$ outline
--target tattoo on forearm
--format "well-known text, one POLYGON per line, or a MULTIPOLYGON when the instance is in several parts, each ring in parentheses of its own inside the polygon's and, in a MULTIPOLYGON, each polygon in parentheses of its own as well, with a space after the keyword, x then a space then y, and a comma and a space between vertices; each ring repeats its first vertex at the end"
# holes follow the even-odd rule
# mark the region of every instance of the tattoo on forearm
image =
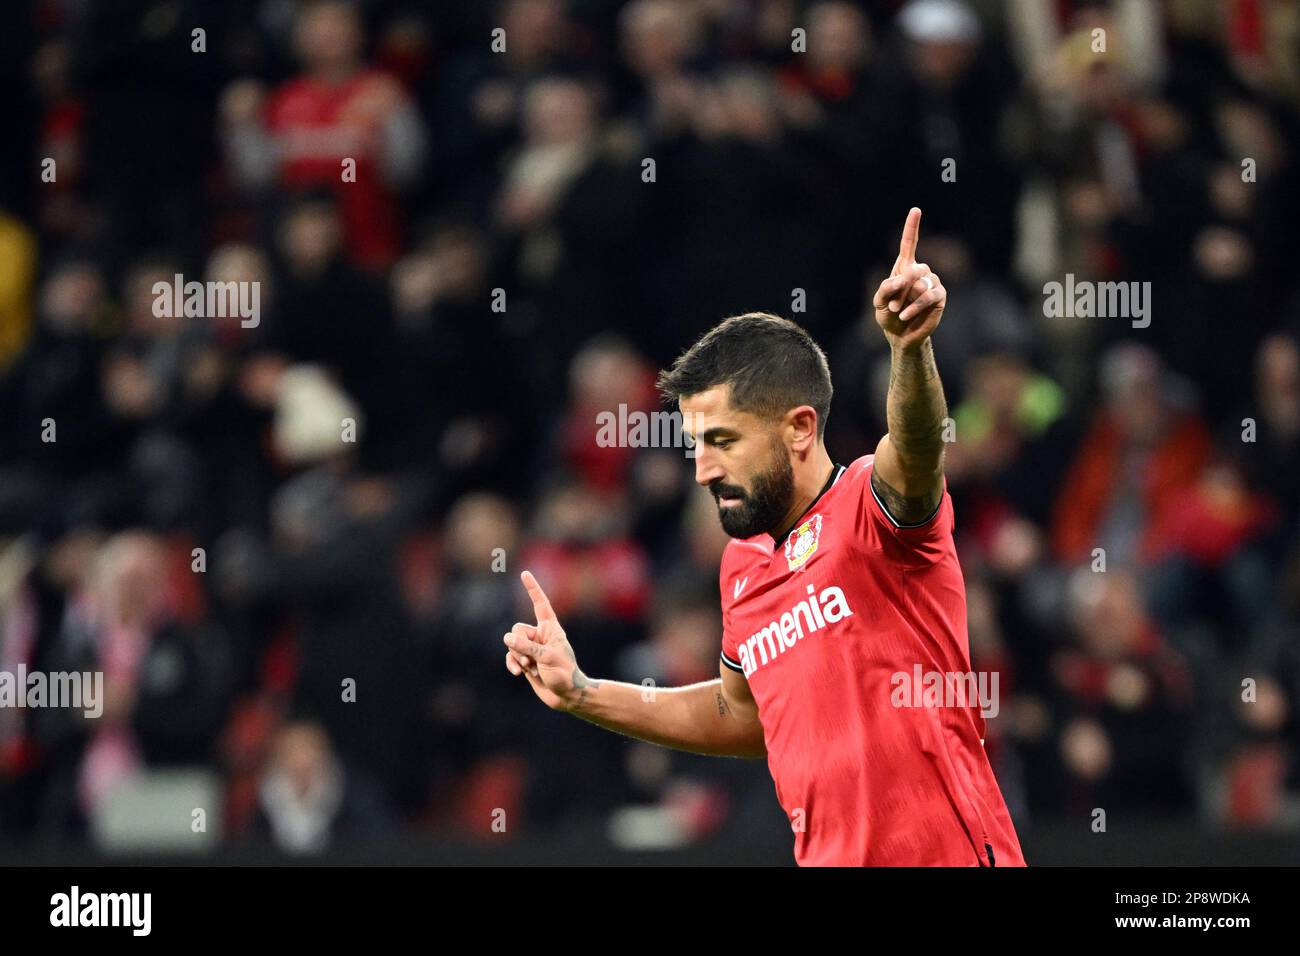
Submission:
POLYGON ((919 350, 908 352, 897 352, 892 356, 887 404, 888 427, 892 442, 905 463, 914 462, 937 468, 943 453, 943 424, 948 412, 931 342, 927 339, 919 350))
POLYGON ((871 485, 889 512, 899 524, 917 524, 925 521, 932 515, 942 496, 942 481, 937 477, 942 465, 944 450, 944 425, 947 415, 947 406, 935 359, 931 341, 927 339, 920 348, 908 351, 895 351, 892 356, 887 404, 887 417, 890 440, 906 475, 927 478, 933 474, 937 478, 918 497, 907 496, 889 485, 873 469, 871 485))

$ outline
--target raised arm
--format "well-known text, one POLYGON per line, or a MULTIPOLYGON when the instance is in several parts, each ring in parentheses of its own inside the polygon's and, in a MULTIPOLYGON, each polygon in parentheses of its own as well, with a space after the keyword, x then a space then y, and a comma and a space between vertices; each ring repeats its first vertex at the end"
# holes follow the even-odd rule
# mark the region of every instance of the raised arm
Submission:
POLYGON ((766 754, 762 728, 757 715, 757 708, 744 678, 720 664, 720 678, 684 687, 662 688, 588 678, 577 665, 575 654, 542 588, 527 570, 521 576, 532 601, 537 624, 517 623, 503 639, 508 648, 505 665, 512 674, 526 677, 538 697, 551 709, 567 712, 606 729, 671 748, 707 755, 759 758, 766 754))
POLYGON ((930 338, 946 306, 946 290, 928 265, 914 261, 922 211, 914 206, 910 211, 901 237, 899 254, 889 278, 883 281, 873 299, 874 314, 891 347, 891 370, 887 402, 888 431, 876 449, 871 485, 897 523, 905 525, 923 522, 933 515, 943 494, 944 423, 947 407, 930 338))

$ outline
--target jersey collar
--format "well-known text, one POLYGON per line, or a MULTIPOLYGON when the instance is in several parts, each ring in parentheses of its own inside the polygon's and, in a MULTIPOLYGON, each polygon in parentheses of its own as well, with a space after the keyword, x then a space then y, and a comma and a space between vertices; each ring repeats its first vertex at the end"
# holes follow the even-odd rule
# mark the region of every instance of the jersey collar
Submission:
POLYGON ((778 545, 783 545, 785 541, 808 513, 812 511, 821 499, 846 471, 845 467, 833 461, 832 470, 827 480, 817 495, 805 510, 794 522, 782 537, 779 542, 769 534, 764 535, 772 540, 774 553, 778 545))

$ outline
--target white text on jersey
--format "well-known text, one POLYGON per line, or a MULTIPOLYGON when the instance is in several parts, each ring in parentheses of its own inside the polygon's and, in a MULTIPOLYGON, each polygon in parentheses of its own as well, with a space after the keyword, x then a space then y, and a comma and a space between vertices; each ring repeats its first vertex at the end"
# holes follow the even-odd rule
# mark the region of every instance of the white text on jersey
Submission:
POLYGON ((805 636, 853 615, 842 590, 835 586, 828 587, 818 595, 814 585, 807 586, 808 597, 752 635, 737 648, 744 675, 748 678, 759 668, 794 646, 805 636))

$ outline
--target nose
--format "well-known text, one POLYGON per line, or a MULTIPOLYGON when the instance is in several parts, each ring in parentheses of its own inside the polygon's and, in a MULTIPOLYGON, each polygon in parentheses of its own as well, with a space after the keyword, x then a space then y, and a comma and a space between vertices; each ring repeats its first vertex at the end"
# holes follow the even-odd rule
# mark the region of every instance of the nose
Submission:
POLYGON ((695 462, 695 479, 698 484, 705 487, 724 476, 725 472, 708 447, 698 442, 695 446, 696 455, 695 462))

